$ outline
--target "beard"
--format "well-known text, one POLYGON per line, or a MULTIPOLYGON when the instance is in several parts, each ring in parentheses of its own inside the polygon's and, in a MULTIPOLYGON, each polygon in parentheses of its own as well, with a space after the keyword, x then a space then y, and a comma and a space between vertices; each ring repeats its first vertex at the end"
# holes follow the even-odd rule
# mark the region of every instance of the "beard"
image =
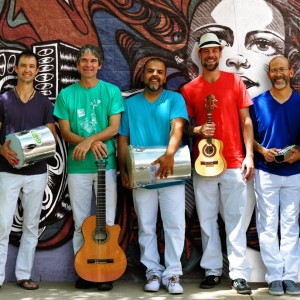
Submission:
POLYGON ((149 90, 153 92, 155 92, 161 89, 163 85, 162 85, 158 79, 157 83, 153 84, 152 85, 151 81, 150 79, 148 83, 144 83, 145 87, 149 90))
POLYGON ((203 67, 209 71, 213 71, 217 69, 219 65, 219 63, 217 62, 213 64, 208 64, 204 62, 203 67))
POLYGON ((276 76, 278 77, 274 77, 271 81, 272 84, 275 88, 280 90, 286 87, 289 83, 289 81, 287 77, 283 76, 276 76), (276 83, 277 78, 278 79, 283 79, 284 81, 284 82, 280 84, 276 83))

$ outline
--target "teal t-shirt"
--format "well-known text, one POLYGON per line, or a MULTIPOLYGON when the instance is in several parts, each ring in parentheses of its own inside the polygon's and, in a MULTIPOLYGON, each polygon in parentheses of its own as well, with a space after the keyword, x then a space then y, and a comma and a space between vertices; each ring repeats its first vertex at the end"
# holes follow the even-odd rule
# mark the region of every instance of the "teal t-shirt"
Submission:
MULTIPOLYGON (((95 87, 88 89, 83 88, 78 81, 77 82, 62 90, 59 94, 56 100, 54 110, 54 115, 60 119, 69 121, 72 132, 82 137, 89 137, 103 130, 109 126, 109 117, 124 111, 124 102, 119 88, 116 86, 100 79, 98 83, 95 87)), ((92 152, 89 150, 84 161, 72 160, 72 155, 75 145, 70 144, 67 165, 68 173, 77 173, 81 174, 92 173, 97 173, 97 167, 95 163, 95 158, 92 152)), ((114 137, 109 140, 104 142, 106 144, 108 151, 108 160, 107 169, 116 169, 115 148, 114 137)))
MULTIPOLYGON (((129 137, 130 144, 136 147, 167 146, 170 138, 171 125, 171 121, 176 118, 184 118, 188 123, 188 115, 186 106, 182 95, 176 92, 167 90, 163 90, 163 91, 157 100, 152 103, 145 98, 143 93, 139 93, 129 98, 125 102, 125 110, 122 114, 121 124, 119 130, 119 134, 129 137)), ((147 189, 159 188, 186 183, 183 181, 173 182, 146 186, 147 189)))

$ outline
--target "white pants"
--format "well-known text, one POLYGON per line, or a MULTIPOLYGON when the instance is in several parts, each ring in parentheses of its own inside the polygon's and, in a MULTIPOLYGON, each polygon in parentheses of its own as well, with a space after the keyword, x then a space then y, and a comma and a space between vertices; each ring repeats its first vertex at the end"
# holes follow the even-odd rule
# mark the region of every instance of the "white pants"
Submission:
POLYGON ((30 279, 36 247, 38 240, 38 230, 44 192, 47 182, 47 173, 29 176, 25 175, 17 175, 0 171, 0 284, 1 286, 5 278, 5 267, 6 263, 9 237, 17 202, 21 190, 22 188, 22 196, 21 198, 23 210, 22 234, 16 263, 15 273, 17 280, 30 279))
POLYGON ((228 169, 221 176, 213 177, 207 177, 199 176, 193 169, 193 180, 195 195, 196 206, 201 228, 201 236, 203 253, 200 265, 205 271, 205 276, 214 275, 219 276, 222 274, 223 258, 217 220, 221 204, 223 208, 223 218, 225 223, 227 252, 229 263, 229 275, 231 279, 243 278, 248 280, 250 276, 251 270, 246 257, 246 228, 245 224, 246 220, 247 200, 247 190, 248 184, 244 181, 239 169, 228 169))
POLYGON ((260 248, 261 256, 266 268, 265 280, 269 283, 275 280, 287 280, 298 281, 298 275, 300 259, 299 236, 299 222, 300 186, 300 174, 289 176, 280 176, 272 174, 259 170, 255 170, 255 188, 257 196, 256 223, 259 236, 260 248), (280 232, 281 238, 279 242, 278 234, 278 225, 280 217, 280 232))
POLYGON ((139 234, 139 242, 141 254, 141 261, 147 269, 146 274, 147 280, 152 275, 157 275, 165 284, 168 279, 174 275, 182 276, 182 267, 180 259, 183 251, 185 234, 185 185, 178 185, 169 187, 157 189, 147 189, 139 188, 133 190, 133 195, 134 207, 138 218, 139 234), (165 262, 165 267, 160 264, 160 257, 158 249, 158 244, 156 231, 158 208, 159 206, 163 225, 165 244, 164 258, 165 262))
MULTIPOLYGON (((93 190, 97 193, 98 173, 93 173, 91 174, 69 174, 67 179, 69 192, 70 196, 70 201, 72 209, 74 222, 75 224, 75 229, 73 237, 73 243, 74 255, 82 246, 84 242, 82 233, 81 228, 83 222, 87 217, 91 215, 91 211, 93 194, 93 190)), ((106 182, 106 223, 111 226, 114 225, 115 219, 117 199, 117 179, 116 170, 115 169, 111 170, 105 170, 106 176, 105 178, 106 182)))

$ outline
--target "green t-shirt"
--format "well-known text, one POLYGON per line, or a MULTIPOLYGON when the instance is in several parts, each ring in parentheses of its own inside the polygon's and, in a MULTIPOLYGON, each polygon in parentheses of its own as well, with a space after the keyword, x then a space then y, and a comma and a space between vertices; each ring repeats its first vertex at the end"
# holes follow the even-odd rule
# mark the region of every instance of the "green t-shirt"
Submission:
MULTIPOLYGON (((89 137, 103 130, 109 126, 109 117, 124 111, 124 102, 119 88, 116 86, 100 79, 98 83, 94 88, 86 89, 81 86, 79 82, 73 84, 64 89, 59 93, 55 103, 54 111, 54 115, 60 119, 69 121, 72 132, 82 137, 89 137)), ((92 152, 89 150, 84 161, 72 160, 72 155, 75 145, 70 144, 67 165, 68 173, 77 173, 82 174, 93 173, 97 173, 97 167, 95 163, 95 158, 92 152)), ((115 146, 114 137, 109 140, 104 142, 106 144, 108 151, 108 163, 106 169, 116 169, 115 146)))

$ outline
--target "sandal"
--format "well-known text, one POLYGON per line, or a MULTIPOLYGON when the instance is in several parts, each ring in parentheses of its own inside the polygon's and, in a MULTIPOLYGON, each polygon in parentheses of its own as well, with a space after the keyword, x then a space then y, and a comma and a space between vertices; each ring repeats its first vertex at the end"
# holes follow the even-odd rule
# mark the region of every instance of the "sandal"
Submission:
POLYGON ((30 279, 27 279, 23 280, 19 280, 17 281, 17 285, 27 290, 35 290, 39 288, 38 284, 33 281, 30 279))

